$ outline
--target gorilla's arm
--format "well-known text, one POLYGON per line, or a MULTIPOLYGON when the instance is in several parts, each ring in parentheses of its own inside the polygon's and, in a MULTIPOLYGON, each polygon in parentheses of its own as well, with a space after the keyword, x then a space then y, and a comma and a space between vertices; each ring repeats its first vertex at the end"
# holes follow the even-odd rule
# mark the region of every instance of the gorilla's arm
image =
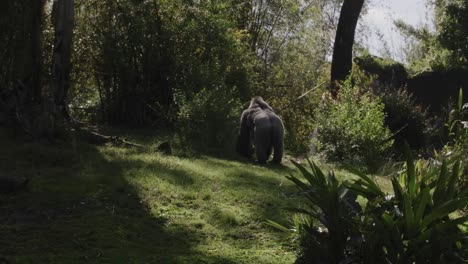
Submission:
POLYGON ((237 152, 241 155, 247 157, 251 157, 253 150, 251 144, 251 128, 248 122, 248 117, 250 113, 250 111, 246 110, 242 113, 240 124, 240 131, 237 142, 237 152))
POLYGON ((283 140, 284 136, 284 126, 281 119, 275 113, 271 111, 272 112, 267 112, 267 113, 272 124, 272 143, 274 151, 273 160, 274 163, 281 163, 283 155, 284 148, 284 144, 283 140))

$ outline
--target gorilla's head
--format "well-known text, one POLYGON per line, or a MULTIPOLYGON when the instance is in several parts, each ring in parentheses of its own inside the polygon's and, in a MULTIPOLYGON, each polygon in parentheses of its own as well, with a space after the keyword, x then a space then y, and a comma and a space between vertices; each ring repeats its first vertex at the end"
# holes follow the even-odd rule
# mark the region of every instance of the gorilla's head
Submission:
POLYGON ((252 98, 249 108, 254 108, 258 107, 265 110, 266 109, 268 109, 272 111, 274 110, 264 101, 262 97, 258 96, 256 96, 252 98))

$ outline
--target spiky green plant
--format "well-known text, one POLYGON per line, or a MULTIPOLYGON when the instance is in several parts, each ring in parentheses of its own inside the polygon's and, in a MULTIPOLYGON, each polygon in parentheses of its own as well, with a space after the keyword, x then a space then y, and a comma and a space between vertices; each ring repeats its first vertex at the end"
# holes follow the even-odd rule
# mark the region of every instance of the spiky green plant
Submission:
MULTIPOLYGON (((300 253, 297 263, 386 263, 390 264, 417 263, 468 263, 468 240, 467 231, 468 216, 458 213, 468 205, 468 189, 459 185, 463 167, 460 160, 449 166, 445 161, 439 162, 419 160, 415 163, 408 146, 406 152, 406 164, 401 172, 392 179, 393 193, 388 194, 369 176, 358 171, 352 171, 359 179, 340 183, 331 172, 326 176, 315 163, 308 161, 311 170, 296 162, 292 161, 305 178, 305 182, 294 176, 287 176, 298 187, 300 195, 304 197, 305 207, 288 209, 302 217, 294 216, 295 231, 299 239, 300 253), (356 195, 364 197, 364 211, 356 201, 356 195)), ((273 226, 284 230, 288 229, 270 221, 273 226)))
POLYGON ((359 179, 352 183, 345 183, 348 187, 367 199, 366 209, 362 218, 362 232, 365 239, 364 247, 369 251, 362 257, 367 263, 462 263, 468 260, 468 237, 466 231, 459 227, 468 221, 468 216, 456 216, 457 212, 468 205, 468 190, 457 188, 459 182, 462 167, 459 161, 449 168, 444 160, 440 166, 421 161, 414 162, 408 148, 406 155, 406 169, 392 179, 393 195, 384 195, 380 189, 368 176, 358 173, 359 179))
MULTIPOLYGON (((360 205, 356 203, 355 198, 344 185, 337 180, 333 172, 325 175, 315 163, 307 160, 311 170, 306 169, 306 167, 294 161, 291 162, 300 170, 306 181, 305 182, 294 176, 287 176, 288 179, 295 183, 299 190, 299 194, 305 198, 306 202, 304 208, 287 208, 291 211, 302 215, 303 216, 294 218, 295 230, 299 234, 301 251, 297 263, 340 263, 346 260, 351 260, 350 255, 346 253, 351 250, 349 241, 354 234, 354 218, 361 210, 360 205)), ((286 228, 276 223, 269 221, 270 224, 282 230, 287 230, 286 228)))

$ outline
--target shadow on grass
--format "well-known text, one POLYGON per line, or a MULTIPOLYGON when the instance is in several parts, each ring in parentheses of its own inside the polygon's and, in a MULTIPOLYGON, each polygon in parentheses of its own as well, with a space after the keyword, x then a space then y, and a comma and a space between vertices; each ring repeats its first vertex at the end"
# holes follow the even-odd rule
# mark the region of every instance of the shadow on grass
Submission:
POLYGON ((122 164, 107 159, 99 150, 92 146, 78 144, 74 147, 69 145, 53 146, 15 142, 2 138, 0 142, 3 146, 0 150, 0 173, 5 173, 30 177, 31 181, 29 191, 8 196, 0 194, 0 263, 235 263, 235 261, 216 256, 204 256, 193 248, 204 238, 193 230, 188 230, 180 226, 169 226, 165 218, 154 216, 140 199, 135 189, 123 176, 122 164))
POLYGON ((298 190, 289 181, 285 176, 293 173, 297 173, 297 170, 281 164, 273 164, 261 165, 253 163, 246 163, 206 156, 190 159, 196 165, 187 167, 186 165, 182 164, 174 168, 168 168, 160 161, 152 161, 151 163, 141 160, 132 160, 120 161, 126 164, 126 168, 145 168, 149 171, 156 177, 174 185, 184 188, 196 189, 206 187, 206 180, 212 180, 219 181, 216 185, 223 192, 234 192, 237 194, 230 196, 246 204, 251 207, 251 211, 255 216, 255 221, 265 222, 267 220, 272 220, 286 224, 289 217, 289 213, 283 209, 289 207, 296 207, 298 202, 297 197, 292 195, 298 190), (208 178, 203 177, 204 173, 215 175, 208 178), (285 177, 277 177, 282 174, 285 177), (223 174, 222 177, 218 172, 223 174))
MULTIPOLYGON (((138 157, 129 159, 116 156, 112 159, 126 168, 127 171, 135 171, 134 175, 146 175, 142 177, 156 178, 175 186, 179 193, 196 193, 194 201, 197 205, 196 209, 189 209, 205 215, 217 210, 215 204, 220 203, 220 210, 227 209, 225 213, 229 213, 230 208, 242 208, 246 221, 241 223, 249 226, 230 225, 224 226, 217 225, 219 233, 236 233, 236 239, 244 241, 242 247, 255 247, 257 242, 247 229, 253 225, 263 225, 268 219, 287 225, 290 215, 284 208, 297 206, 297 200, 287 196, 297 190, 284 176, 297 171, 287 166, 271 164, 264 166, 231 161, 207 156, 187 159, 180 162, 171 161, 164 159, 147 159, 138 157), (237 233, 249 233, 250 235, 237 237, 237 233)), ((263 227, 254 232, 269 232, 263 227)), ((183 201, 180 207, 185 206, 183 201)), ((234 244, 238 242, 229 241, 234 244)))
MULTIPOLYGON (((296 207, 299 201, 291 194, 296 192, 298 190, 285 178, 267 177, 250 170, 244 169, 226 178, 225 184, 230 188, 242 188, 249 191, 253 196, 247 198, 254 208, 261 221, 272 220, 286 225, 290 214, 284 209, 287 207, 296 207)), ((273 169, 281 174, 287 175, 293 170, 287 167, 281 167, 273 169)))
MULTIPOLYGON (((164 173, 160 173, 156 176, 173 184, 179 178, 191 178, 195 180, 191 184, 202 187, 203 183, 198 180, 198 173, 203 175, 204 171, 214 174, 219 171, 224 174, 222 177, 218 176, 217 179, 225 192, 236 192, 240 202, 244 203, 248 205, 253 215, 255 215, 255 221, 265 222, 267 220, 273 220, 280 223, 286 224, 291 214, 283 208, 290 207, 297 207, 300 202, 296 194, 297 189, 285 176, 292 174, 298 173, 297 169, 280 164, 269 163, 265 165, 260 165, 256 163, 247 163, 240 160, 228 160, 217 157, 209 156, 203 156, 192 160, 201 168, 196 171, 187 168, 182 165, 176 169, 167 169, 164 173)), ((151 171, 161 171, 162 164, 156 162, 145 166, 151 166, 151 171)), ((134 166, 144 166, 142 161, 134 161, 134 166)), ((189 187, 186 183, 183 187, 189 187)))

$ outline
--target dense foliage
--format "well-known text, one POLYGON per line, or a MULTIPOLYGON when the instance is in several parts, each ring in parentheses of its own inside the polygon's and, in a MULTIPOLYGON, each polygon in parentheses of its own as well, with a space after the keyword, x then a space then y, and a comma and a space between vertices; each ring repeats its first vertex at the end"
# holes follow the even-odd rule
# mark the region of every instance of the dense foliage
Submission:
MULTIPOLYGON (((295 99, 328 78, 322 73, 327 71, 330 49, 341 1, 303 1, 287 0, 278 2, 226 0, 213 2, 175 0, 123 1, 89 1, 75 0, 75 7, 71 78, 70 89, 66 90, 68 111, 74 119, 122 126, 170 128, 181 122, 179 111, 189 108, 183 103, 190 103, 202 90, 223 89, 218 94, 229 94, 236 100, 245 103, 254 95, 263 96, 284 117, 288 135, 286 142, 293 151, 306 151, 305 143, 313 127, 309 121, 323 87, 299 100, 295 99)), ((2 64, 0 78, 0 92, 23 85, 28 92, 33 91, 35 99, 47 101, 51 95, 52 71, 51 62, 54 49, 53 1, 35 1, 33 6, 23 1, 7 1, 2 3, 0 25, 3 33, 0 40, 2 64)), ((33 98, 30 93, 25 98, 33 98)))
POLYGON ((468 0, 438 0, 438 27, 439 31, 437 35, 437 39, 441 46, 450 51, 450 57, 453 64, 452 66, 457 66, 467 68, 468 60, 468 41, 466 37, 468 33, 468 0))
MULTIPOLYGON (((252 96, 262 96, 284 120, 286 149, 295 156, 315 149, 329 161, 347 163, 374 173, 385 160, 406 158, 406 164, 392 173, 392 190, 382 188, 373 178, 357 171, 354 180, 340 182, 333 173, 325 175, 316 164, 309 162, 310 170, 293 161, 306 180, 293 176, 288 177, 299 189, 299 196, 305 198, 305 205, 292 209, 299 250, 298 263, 468 263, 467 209, 468 205, 468 104, 463 104, 463 86, 456 106, 434 123, 405 88, 419 75, 423 95, 428 95, 430 105, 446 104, 453 90, 445 81, 465 75, 468 65, 468 0, 427 0, 435 9, 434 27, 416 28, 398 20, 396 24, 408 43, 406 65, 370 55, 364 50, 353 50, 363 55, 352 63, 355 23, 369 1, 317 0, 218 0, 214 1, 180 0, 3 0, 0 6, 0 125, 23 132, 31 138, 56 142, 63 131, 66 150, 43 151, 44 145, 31 145, 40 159, 21 163, 24 150, 3 160, 21 160, 5 164, 8 172, 21 172, 33 180, 33 192, 13 198, 24 199, 26 225, 16 221, 23 213, 2 218, 14 243, 8 243, 7 251, 16 252, 15 245, 28 245, 30 234, 24 231, 18 240, 13 232, 30 226, 28 217, 50 212, 54 221, 73 218, 72 227, 81 220, 78 216, 81 212, 56 212, 40 200, 58 201, 59 208, 69 208, 71 204, 81 204, 97 230, 85 233, 92 239, 84 248, 94 256, 101 257, 94 235, 100 235, 101 222, 110 227, 109 243, 123 248, 132 242, 136 253, 144 243, 150 253, 181 245, 160 246, 172 238, 157 233, 176 230, 185 225, 188 230, 174 233, 177 243, 188 243, 182 260, 192 261, 199 249, 191 244, 208 242, 226 248, 222 253, 245 246, 256 253, 245 261, 270 260, 270 256, 261 256, 253 241, 263 241, 265 247, 275 244, 277 253, 287 251, 268 236, 251 230, 260 229, 261 220, 278 213, 272 203, 289 204, 296 201, 282 199, 274 189, 284 183, 267 175, 270 168, 211 158, 193 159, 170 156, 172 145, 186 155, 188 149, 223 156, 234 150, 240 115, 252 96), (117 127, 143 129, 154 138, 146 146, 90 131, 96 128, 113 131, 117 127), (98 149, 78 141, 90 135, 100 139, 96 143, 123 144, 135 150, 109 146, 98 149), (121 219, 115 222, 107 210, 120 211, 122 206, 109 203, 114 195, 123 204, 129 202, 133 210, 119 212, 121 219), (352 12, 352 21, 340 23, 347 28, 343 34, 336 33, 340 9, 352 12), (158 132, 168 137, 157 149, 165 154, 146 151, 158 132), (114 226, 130 215, 135 228, 115 230, 114 226), (414 162, 405 142, 413 150, 429 159, 414 162), (81 200, 84 196, 95 199, 96 209, 81 200), (142 231, 147 227, 157 234, 147 238, 142 231), (429 83, 436 79, 439 93, 434 93, 429 83), (34 203, 38 189, 48 193, 34 203), (331 64, 346 67, 330 72, 331 64), (218 205, 213 208, 204 203, 211 199, 218 205), (360 4, 355 10, 343 3, 360 4), (344 80, 339 87, 329 80, 344 80), (57 170, 61 180, 54 183, 57 170), (107 221, 94 219, 96 213, 107 221), (440 138, 438 145, 432 140, 436 136, 440 138), (141 218, 149 223, 139 226, 141 218), (193 219, 187 222, 187 211, 193 219)), ((198 256, 201 262, 231 262, 226 258, 215 258, 198 256)), ((70 236, 68 225, 55 221, 63 236, 70 236)), ((56 235, 48 230, 44 240, 56 240, 56 235)), ((78 236, 69 246, 74 258, 78 236)), ((272 168, 279 173, 289 171, 288 166, 272 168)), ((455 79, 454 85, 467 84, 455 79)), ((7 205, 14 212, 17 204, 7 205)), ((358 40, 366 32, 358 31, 358 40)), ((6 139, 3 145, 13 147, 6 139)), ((170 260, 178 253, 171 251, 170 260)))
MULTIPOLYGON (((226 106, 218 106, 215 102, 226 104, 224 95, 230 95, 232 100, 245 103, 254 95, 263 96, 283 117, 288 134, 286 143, 293 151, 306 151, 305 143, 313 128, 310 120, 317 105, 317 99, 323 88, 296 102, 300 95, 314 87, 324 77, 323 73, 327 66, 326 58, 330 50, 330 40, 334 32, 333 25, 340 1, 307 1, 301 2, 290 0, 278 2, 262 1, 236 1, 228 0, 212 2, 151 0, 147 1, 127 1, 77 1, 74 85, 70 95, 71 108, 78 115, 91 109, 99 120, 113 124, 140 126, 147 125, 182 128, 182 134, 189 131, 206 130, 206 123, 195 129, 195 124, 183 124, 188 116, 187 110, 198 104, 202 93, 217 94, 218 98, 211 96, 211 102, 203 107, 220 107, 202 110, 214 113, 226 106)), ((200 113, 190 113, 190 118, 195 118, 200 113)), ((180 136, 193 139, 194 134, 180 136)), ((194 122, 201 125, 205 119, 194 122)), ((221 137, 231 137, 230 133, 221 137)))
POLYGON ((339 183, 332 172, 327 177, 315 164, 310 163, 311 170, 307 170, 303 165, 295 163, 306 180, 306 183, 293 176, 287 177, 296 184, 305 200, 305 207, 292 210, 303 216, 294 218, 296 233, 300 240, 300 251, 297 263, 414 263, 462 263, 468 260, 467 242, 468 230, 460 225, 466 224, 468 218, 456 214, 468 205, 468 190, 460 181, 463 174, 459 160, 449 167, 445 161, 440 164, 420 160, 415 163, 408 152, 405 169, 392 179, 393 194, 387 194, 370 176, 357 172, 358 179, 350 182, 339 183), (361 196, 365 201, 363 206, 356 202, 357 196, 361 196))
POLYGON ((436 0, 434 1, 428 1, 427 4, 432 6, 435 12, 434 22, 435 31, 428 26, 417 28, 407 24, 400 20, 396 21, 396 25, 402 34, 406 37, 408 46, 406 52, 406 56, 410 67, 409 68, 412 73, 418 73, 423 71, 432 70, 438 71, 456 69, 467 69, 468 57, 468 44, 466 39, 468 18, 468 1, 464 0, 436 0))
POLYGON ((176 126, 180 132, 181 143, 185 146, 191 146, 198 150, 211 150, 209 149, 225 150, 234 149, 234 144, 236 140, 238 123, 240 118, 238 114, 242 110, 240 103, 232 93, 226 93, 224 89, 220 87, 212 89, 203 89, 190 100, 182 101, 180 110, 178 114, 176 126))
POLYGON ((409 92, 403 89, 402 90, 386 89, 384 88, 377 92, 381 97, 384 106, 384 111, 386 114, 385 123, 390 129, 394 135, 395 147, 401 153, 406 141, 413 150, 422 150, 430 145, 429 118, 427 113, 421 106, 417 105, 409 92))
POLYGON ((343 161, 350 161, 365 165, 371 170, 375 170, 387 151, 391 148, 393 141, 390 131, 385 125, 385 118, 384 107, 380 98, 372 94, 368 89, 353 84, 350 77, 343 85, 337 100, 329 100, 325 102, 322 108, 317 109, 315 115, 318 131, 318 137, 319 149, 320 147, 329 159, 343 161))
POLYGON ((412 149, 417 150, 423 150, 431 145, 430 120, 425 108, 417 103, 414 97, 405 86, 408 79, 408 73, 403 65, 395 61, 374 56, 367 53, 355 58, 354 61, 357 67, 353 71, 352 77, 355 82, 360 83, 369 88, 372 92, 380 98, 384 106, 385 118, 385 125, 389 127, 393 135, 394 141, 394 147, 400 154, 405 142, 409 143, 412 149))
POLYGON ((247 47, 241 43, 245 36, 231 19, 221 13, 229 8, 224 4, 190 3, 182 1, 147 1, 143 2, 125 1, 87 1, 81 3, 79 8, 80 12, 76 59, 77 68, 77 77, 89 82, 97 89, 91 90, 90 97, 99 100, 103 120, 113 123, 140 125, 153 124, 159 126, 173 122, 179 101, 176 94, 190 99, 203 89, 222 89, 236 98, 247 98, 251 87, 249 71, 253 65, 249 63, 247 47), (233 89, 240 92, 236 94, 230 93, 233 89))

